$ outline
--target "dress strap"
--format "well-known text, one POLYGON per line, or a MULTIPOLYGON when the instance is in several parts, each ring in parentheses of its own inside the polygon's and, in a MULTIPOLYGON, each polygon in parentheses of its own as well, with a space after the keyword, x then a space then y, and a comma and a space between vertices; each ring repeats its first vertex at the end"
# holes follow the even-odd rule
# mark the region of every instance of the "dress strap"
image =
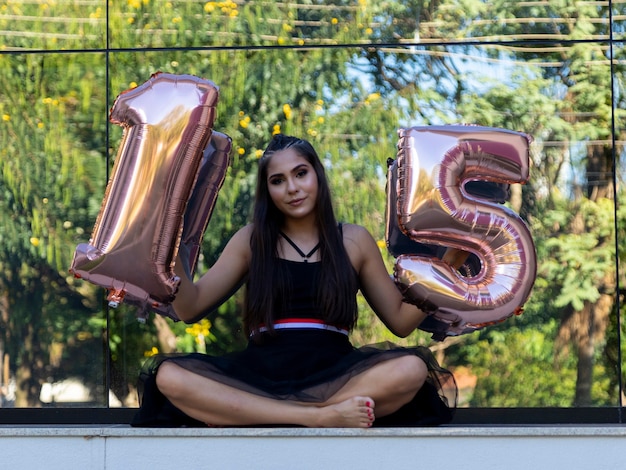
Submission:
POLYGON ((303 258, 304 262, 308 262, 308 258, 309 258, 318 250, 320 246, 320 245, 319 241, 318 243, 310 252, 306 254, 285 234, 281 231, 279 233, 297 252, 303 258))

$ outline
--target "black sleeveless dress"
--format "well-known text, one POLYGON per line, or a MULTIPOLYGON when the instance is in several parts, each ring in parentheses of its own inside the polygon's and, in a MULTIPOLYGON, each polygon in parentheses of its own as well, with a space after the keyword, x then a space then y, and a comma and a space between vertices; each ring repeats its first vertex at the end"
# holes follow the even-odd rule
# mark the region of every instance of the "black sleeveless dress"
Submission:
POLYGON ((452 373, 440 367, 429 349, 424 347, 405 348, 386 343, 355 348, 349 341, 347 330, 338 325, 326 325, 319 319, 320 315, 315 302, 315 280, 319 272, 319 264, 282 260, 292 282, 292 297, 286 301, 287 309, 276 319, 273 331, 262 331, 249 341, 245 350, 218 356, 197 353, 169 356, 163 355, 151 357, 142 369, 139 382, 140 408, 131 424, 135 426, 154 427, 206 426, 175 408, 157 388, 155 379, 158 366, 167 360, 196 373, 230 386, 265 397, 310 402, 323 402, 334 394, 354 376, 383 361, 409 354, 422 358, 428 366, 429 374, 426 382, 411 402, 392 414, 375 420, 374 426, 430 426, 444 424, 451 421, 456 403, 457 390, 452 373))

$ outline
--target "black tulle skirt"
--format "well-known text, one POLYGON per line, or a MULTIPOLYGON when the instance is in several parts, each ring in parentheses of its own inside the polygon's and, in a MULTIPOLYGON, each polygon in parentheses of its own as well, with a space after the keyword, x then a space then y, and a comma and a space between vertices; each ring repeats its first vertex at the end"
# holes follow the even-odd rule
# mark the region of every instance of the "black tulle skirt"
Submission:
POLYGON ((424 347, 399 347, 389 342, 357 348, 353 347, 346 335, 326 330, 280 330, 271 335, 263 333, 258 341, 250 341, 245 350, 220 356, 214 356, 197 353, 181 355, 160 355, 150 358, 142 369, 139 382, 140 407, 131 424, 138 427, 156 427, 205 426, 205 424, 186 415, 169 402, 156 386, 156 374, 159 366, 165 361, 171 361, 190 371, 232 387, 269 398, 292 400, 303 402, 322 402, 327 400, 356 375, 381 362, 404 355, 411 354, 422 358, 428 366, 429 374, 426 382, 412 401, 391 415, 376 419, 374 426, 433 426, 451 422, 456 404, 456 385, 450 372, 440 367, 429 349, 424 347))

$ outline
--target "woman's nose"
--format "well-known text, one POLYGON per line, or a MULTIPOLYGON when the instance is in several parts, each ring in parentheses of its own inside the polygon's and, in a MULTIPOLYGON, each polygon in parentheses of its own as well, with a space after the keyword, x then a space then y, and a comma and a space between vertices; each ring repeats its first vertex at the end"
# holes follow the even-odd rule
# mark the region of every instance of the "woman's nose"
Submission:
POLYGON ((287 190, 291 193, 296 192, 297 190, 297 186, 294 179, 289 178, 287 181, 287 190))

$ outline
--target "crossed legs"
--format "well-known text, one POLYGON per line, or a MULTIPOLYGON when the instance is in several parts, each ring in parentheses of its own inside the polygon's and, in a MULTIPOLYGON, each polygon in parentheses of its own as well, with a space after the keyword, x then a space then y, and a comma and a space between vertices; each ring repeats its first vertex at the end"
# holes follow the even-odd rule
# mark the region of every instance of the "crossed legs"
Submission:
POLYGON ((339 391, 323 403, 307 403, 267 398, 237 389, 191 372, 166 360, 159 368, 156 379, 158 388, 177 407, 191 417, 209 424, 225 426, 274 424, 299 425, 310 427, 370 427, 376 416, 382 417, 395 411, 411 400, 424 383, 427 375, 426 365, 419 357, 407 355, 382 362, 350 379, 339 391))

